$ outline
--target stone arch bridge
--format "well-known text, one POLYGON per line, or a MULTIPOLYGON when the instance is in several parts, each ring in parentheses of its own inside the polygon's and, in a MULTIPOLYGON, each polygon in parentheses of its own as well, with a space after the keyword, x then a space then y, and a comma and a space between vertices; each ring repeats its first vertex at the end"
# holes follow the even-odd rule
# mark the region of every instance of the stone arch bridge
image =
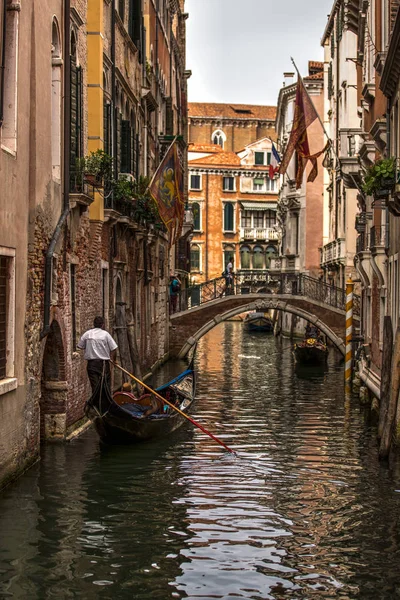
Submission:
MULTIPOLYGON (((170 318, 170 356, 184 358, 199 339, 215 326, 243 312, 254 310, 260 311, 275 310, 291 313, 316 325, 331 341, 344 356, 345 352, 345 290, 331 286, 320 281, 304 275, 289 275, 283 274, 272 276, 266 273, 261 280, 258 273, 253 274, 245 273, 247 279, 236 277, 233 289, 227 294, 225 290, 225 281, 222 277, 181 291, 177 311, 170 318)), ((356 323, 359 321, 360 307, 359 297, 355 295, 353 312, 356 323)))

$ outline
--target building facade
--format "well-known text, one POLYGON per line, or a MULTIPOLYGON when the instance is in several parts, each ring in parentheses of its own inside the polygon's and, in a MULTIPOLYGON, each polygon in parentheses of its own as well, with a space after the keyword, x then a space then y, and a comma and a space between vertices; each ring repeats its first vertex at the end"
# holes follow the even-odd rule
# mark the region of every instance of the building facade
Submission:
MULTIPOLYGON (((0 4, 0 58, 5 67, 0 89, 1 148, 0 155, 1 188, 0 199, 0 384, 1 404, 0 486, 38 458, 41 441, 65 439, 85 422, 84 404, 90 393, 85 362, 76 347, 81 334, 92 326, 94 316, 102 314, 119 347, 119 362, 131 372, 142 375, 168 355, 168 289, 170 272, 179 269, 183 281, 188 280, 190 219, 186 219, 178 242, 171 249, 167 231, 141 195, 173 139, 177 141, 185 181, 183 193, 187 199, 187 73, 185 69, 185 15, 183 0, 137 2, 64 0, 21 2, 2 0, 0 4), (91 185, 82 168, 86 157, 97 150, 103 150, 112 162, 112 177, 102 185, 91 185), (122 194, 124 181, 138 187, 135 203, 122 194)), ((115 387, 121 382, 118 372, 114 378, 115 387)))
POLYGON ((189 145, 189 201, 194 217, 194 227, 191 245, 191 273, 192 283, 199 283, 221 277, 228 263, 232 261, 237 277, 264 272, 272 267, 271 262, 278 257, 277 244, 276 218, 278 183, 277 179, 269 177, 269 165, 271 154, 271 139, 265 138, 247 146, 238 154, 223 151, 221 146, 189 145))
POLYGON ((269 178, 272 141, 275 137, 274 120, 276 108, 250 105, 189 103, 189 200, 194 219, 194 228, 191 243, 191 283, 199 283, 220 277, 232 257, 235 273, 244 277, 252 271, 258 272, 265 271, 271 266, 271 259, 277 258, 276 205, 278 183, 275 177, 269 178))
MULTIPOLYGON (((324 180, 324 171, 321 157, 318 162, 318 175, 312 183, 307 180, 311 167, 306 170, 300 187, 296 190, 297 157, 294 153, 286 173, 282 177, 278 205, 279 234, 280 244, 280 264, 281 272, 286 274, 288 282, 292 276, 294 283, 300 273, 319 279, 321 274, 320 259, 320 250, 323 244, 324 180)), ((285 83, 279 94, 276 125, 279 151, 283 154, 287 145, 293 125, 294 109, 296 94, 296 82, 294 82, 294 73, 284 73, 285 83)), ((323 63, 310 62, 308 75, 303 79, 304 85, 319 115, 323 118, 324 98, 323 63)), ((319 121, 314 121, 307 131, 308 140, 311 154, 320 151, 325 145, 324 131, 319 121)), ((304 334, 305 322, 292 315, 283 313, 280 317, 283 332, 304 334)))
POLYGON ((361 183, 359 171, 359 151, 362 144, 361 118, 358 101, 357 40, 358 27, 359 1, 355 0, 348 2, 343 0, 334 3, 322 40, 325 56, 325 114, 326 130, 332 142, 330 164, 327 169, 327 186, 325 192, 325 212, 327 216, 327 229, 324 233, 324 243, 321 255, 321 264, 325 281, 344 289, 347 276, 351 276, 355 279, 354 257, 356 252, 356 233, 354 225, 358 207, 358 196, 361 183))

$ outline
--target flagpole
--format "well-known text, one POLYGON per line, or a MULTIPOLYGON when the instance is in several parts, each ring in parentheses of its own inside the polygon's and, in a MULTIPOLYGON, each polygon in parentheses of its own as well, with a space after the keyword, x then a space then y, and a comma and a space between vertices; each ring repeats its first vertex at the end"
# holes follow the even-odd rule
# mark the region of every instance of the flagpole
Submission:
MULTIPOLYGON (((327 132, 324 124, 317 110, 316 109, 311 97, 305 85, 303 85, 303 86, 308 97, 315 110, 317 117, 321 125, 325 135, 327 139, 335 157, 339 164, 340 164, 339 158, 334 148, 332 139, 330 137, 327 132)), ((298 76, 303 83, 303 79, 301 75, 293 58, 294 57, 290 57, 298 76)))

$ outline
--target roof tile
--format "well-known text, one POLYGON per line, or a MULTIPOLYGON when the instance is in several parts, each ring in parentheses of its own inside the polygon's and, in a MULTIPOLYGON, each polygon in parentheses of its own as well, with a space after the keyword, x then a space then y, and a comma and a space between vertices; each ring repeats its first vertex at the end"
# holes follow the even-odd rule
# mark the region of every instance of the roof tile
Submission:
POLYGON ((188 106, 189 110, 189 117, 210 117, 250 119, 251 120, 257 119, 264 120, 275 120, 277 109, 275 106, 267 106, 243 104, 211 103, 190 102, 188 106))

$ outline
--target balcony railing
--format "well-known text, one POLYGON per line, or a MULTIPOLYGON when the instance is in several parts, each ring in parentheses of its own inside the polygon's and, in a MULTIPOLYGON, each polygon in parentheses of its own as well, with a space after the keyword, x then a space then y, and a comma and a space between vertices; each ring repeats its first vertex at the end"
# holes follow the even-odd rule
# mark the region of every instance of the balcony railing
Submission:
POLYGON ((323 264, 337 261, 341 261, 345 259, 345 242, 344 238, 339 238, 325 245, 322 249, 321 264, 323 264))
POLYGON ((340 128, 340 150, 339 155, 340 159, 345 158, 354 158, 358 157, 360 149, 364 142, 363 133, 361 129, 357 128, 340 128))
POLYGON ((377 227, 375 226, 371 227, 370 234, 370 249, 379 247, 388 248, 388 232, 385 224, 377 227))
POLYGON ((364 232, 357 237, 356 242, 356 252, 357 254, 368 250, 370 246, 370 236, 369 232, 368 234, 364 232))
POLYGON ((254 241, 258 240, 261 241, 273 241, 278 239, 278 232, 273 228, 248 228, 240 228, 240 239, 243 240, 254 241))

